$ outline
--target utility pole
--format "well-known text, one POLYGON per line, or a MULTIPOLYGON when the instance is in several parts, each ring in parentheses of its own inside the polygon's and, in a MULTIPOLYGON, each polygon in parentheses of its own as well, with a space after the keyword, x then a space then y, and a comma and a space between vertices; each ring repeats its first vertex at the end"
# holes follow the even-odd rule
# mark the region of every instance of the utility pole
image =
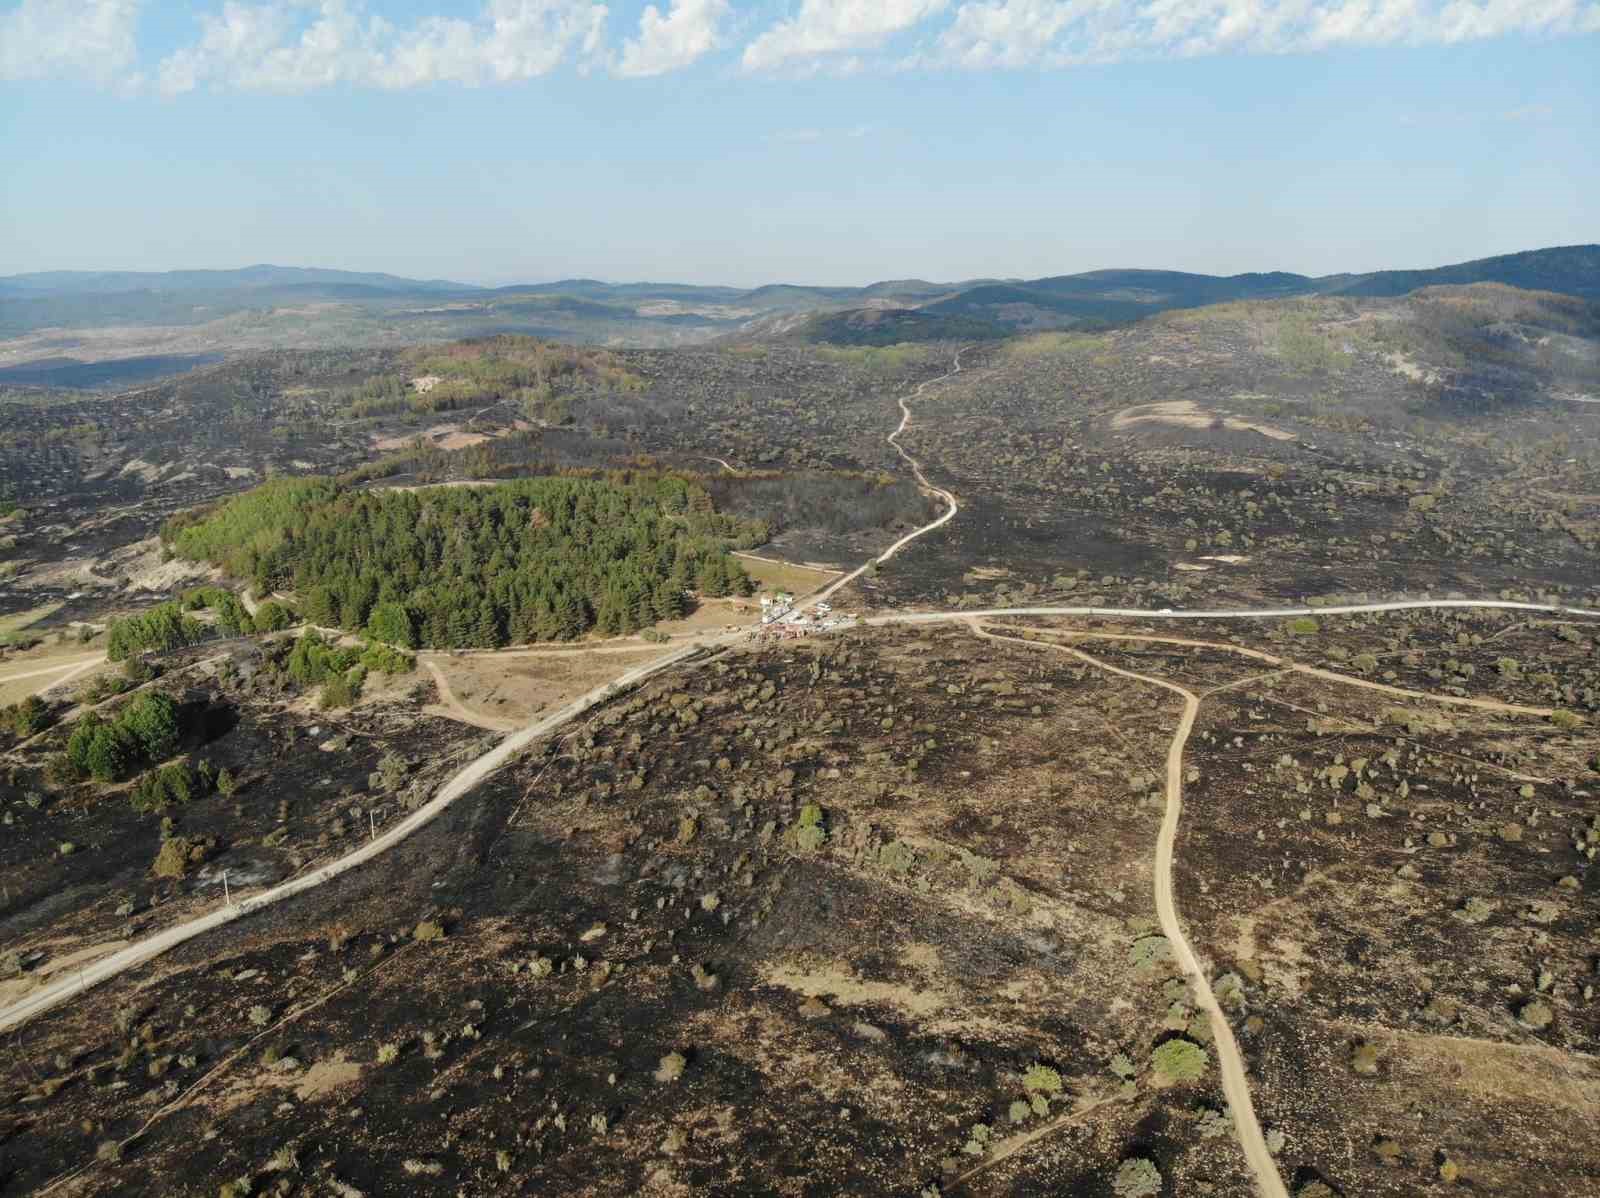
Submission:
POLYGON ((231 907, 231 894, 228 882, 227 872, 225 869, 222 874, 222 879, 224 883, 225 895, 225 907, 231 907))
POLYGON ((375 812, 369 807, 369 822, 371 834, 371 838, 374 842, 376 838, 375 819, 375 812))

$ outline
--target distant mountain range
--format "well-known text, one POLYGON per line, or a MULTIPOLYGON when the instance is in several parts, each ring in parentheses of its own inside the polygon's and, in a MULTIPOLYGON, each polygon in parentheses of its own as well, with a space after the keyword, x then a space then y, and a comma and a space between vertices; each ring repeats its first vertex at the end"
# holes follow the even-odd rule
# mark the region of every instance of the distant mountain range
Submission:
MULTIPOLYGON (((515 331, 569 340, 646 345, 684 344, 726 338, 771 336, 875 344, 895 340, 1000 336, 1023 330, 1128 322, 1165 310, 1240 300, 1318 295, 1397 296, 1430 285, 1491 282, 1600 300, 1600 244, 1535 250, 1436 268, 1313 277, 1282 272, 1219 276, 1155 270, 1115 269, 1033 279, 980 279, 946 283, 904 278, 858 287, 771 284, 755 288, 643 282, 617 284, 588 279, 489 288, 443 280, 415 280, 387 274, 258 265, 239 269, 150 273, 55 271, 0 277, 0 339, 44 329, 82 330, 118 326, 198 326, 247 312, 256 327, 277 318, 285 329, 260 336, 292 343, 291 317, 305 321, 308 304, 337 305, 340 334, 351 344, 515 331)), ((332 337, 335 317, 319 310, 322 337, 332 337)), ((214 342, 226 346, 226 329, 214 342)))
POLYGON ((416 280, 387 274, 276 266, 263 264, 234 269, 151 272, 108 271, 52 271, 0 276, 0 295, 33 296, 102 295, 133 292, 204 292, 268 290, 292 287, 352 287, 392 293, 456 292, 478 290, 472 286, 441 280, 416 280))

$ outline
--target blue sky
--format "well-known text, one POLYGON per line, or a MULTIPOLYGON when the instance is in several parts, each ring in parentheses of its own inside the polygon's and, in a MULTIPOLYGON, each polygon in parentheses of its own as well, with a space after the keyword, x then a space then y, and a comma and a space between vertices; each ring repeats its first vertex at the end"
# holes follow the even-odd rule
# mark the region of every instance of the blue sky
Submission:
POLYGON ((198 0, 0 0, 1 273, 43 269, 170 269, 276 262, 500 283, 575 276, 752 284, 774 281, 856 283, 894 277, 1035 276, 1111 266, 1326 272, 1432 265, 1526 248, 1600 239, 1600 0, 660 0, 649 6, 626 0, 198 0))

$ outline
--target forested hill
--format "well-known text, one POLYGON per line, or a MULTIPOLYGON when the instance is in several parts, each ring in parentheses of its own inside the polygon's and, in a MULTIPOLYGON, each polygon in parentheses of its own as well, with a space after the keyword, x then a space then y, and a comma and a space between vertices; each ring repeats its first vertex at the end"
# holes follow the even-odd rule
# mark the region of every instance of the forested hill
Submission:
POLYGON ((687 612, 693 590, 706 597, 750 592, 750 581, 727 548, 757 545, 767 536, 764 524, 718 515, 705 491, 677 477, 601 479, 545 476, 490 486, 400 491, 358 491, 321 477, 276 480, 208 510, 174 517, 162 537, 178 556, 211 562, 252 583, 258 595, 292 588, 307 619, 411 647, 497 647, 506 643, 569 638, 593 629, 605 634, 623 634, 687 612))

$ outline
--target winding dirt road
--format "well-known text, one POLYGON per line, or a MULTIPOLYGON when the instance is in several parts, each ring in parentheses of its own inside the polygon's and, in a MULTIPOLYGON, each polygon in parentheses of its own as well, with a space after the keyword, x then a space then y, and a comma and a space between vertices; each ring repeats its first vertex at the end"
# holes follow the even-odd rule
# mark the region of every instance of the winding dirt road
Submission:
MULTIPOLYGON (((958 513, 959 505, 953 493, 933 485, 926 477, 918 461, 900 445, 899 438, 910 425, 912 413, 905 397, 898 397, 897 402, 902 412, 901 422, 887 439, 910 468, 924 494, 936 495, 948 505, 946 511, 929 523, 916 529, 897 540, 883 552, 832 583, 820 591, 799 601, 794 607, 803 611, 829 599, 832 595, 877 565, 888 561, 904 546, 944 525, 958 513)), ((951 371, 918 384, 910 397, 918 398, 928 386, 941 382, 961 372, 961 351, 956 352, 951 371)))

